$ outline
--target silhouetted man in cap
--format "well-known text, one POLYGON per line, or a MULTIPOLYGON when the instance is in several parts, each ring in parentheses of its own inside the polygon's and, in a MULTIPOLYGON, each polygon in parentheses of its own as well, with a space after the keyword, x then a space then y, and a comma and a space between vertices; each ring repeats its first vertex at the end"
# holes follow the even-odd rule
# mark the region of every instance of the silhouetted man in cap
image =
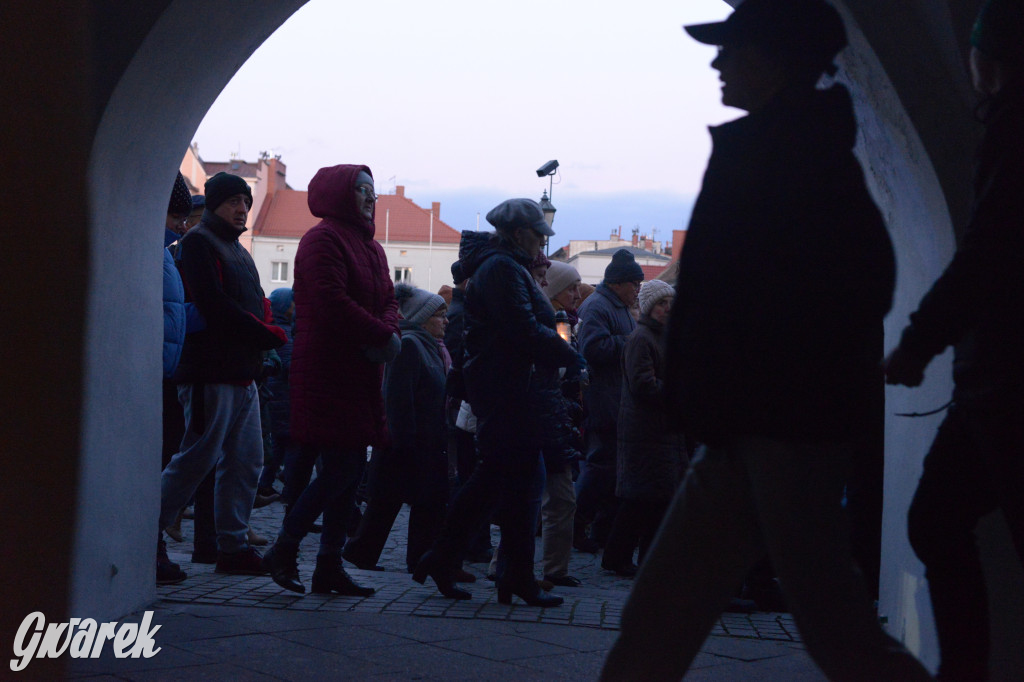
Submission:
POLYGON ((604 679, 677 679, 682 677, 749 568, 768 551, 808 651, 831 680, 930 680, 924 668, 880 627, 850 550, 842 499, 857 432, 870 417, 873 393, 880 385, 878 333, 894 288, 894 257, 885 226, 866 189, 862 171, 852 152, 856 130, 849 93, 839 84, 820 91, 815 85, 847 41, 839 13, 822 0, 746 0, 725 22, 685 27, 696 40, 721 48, 711 66, 721 72, 723 103, 748 111, 747 116, 712 129, 714 148, 692 215, 668 331, 666 393, 680 425, 702 443, 647 556, 623 614, 621 634, 606 663, 604 679))

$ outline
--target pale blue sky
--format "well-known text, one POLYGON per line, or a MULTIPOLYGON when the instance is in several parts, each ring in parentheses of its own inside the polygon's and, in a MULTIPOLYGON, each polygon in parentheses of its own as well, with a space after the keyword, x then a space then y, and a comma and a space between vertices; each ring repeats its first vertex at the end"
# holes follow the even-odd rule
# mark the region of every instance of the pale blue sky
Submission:
POLYGON ((710 148, 706 126, 736 117, 740 113, 720 106, 717 73, 708 66, 715 49, 692 42, 680 25, 724 19, 731 9, 721 0, 642 0, 635 2, 564 0, 519 0, 515 3, 483 3, 478 0, 362 2, 311 0, 259 48, 224 90, 194 135, 203 159, 224 160, 233 152, 250 161, 263 149, 282 156, 291 186, 302 190, 319 167, 341 163, 365 163, 373 169, 379 191, 386 192, 395 184, 406 185, 406 195, 424 207, 441 200, 443 219, 458 229, 473 229, 480 215, 504 198, 520 195, 538 199, 548 184, 533 171, 551 158, 561 163, 554 190, 556 246, 571 239, 603 238, 620 224, 625 235, 635 225, 665 241, 686 222, 710 148))

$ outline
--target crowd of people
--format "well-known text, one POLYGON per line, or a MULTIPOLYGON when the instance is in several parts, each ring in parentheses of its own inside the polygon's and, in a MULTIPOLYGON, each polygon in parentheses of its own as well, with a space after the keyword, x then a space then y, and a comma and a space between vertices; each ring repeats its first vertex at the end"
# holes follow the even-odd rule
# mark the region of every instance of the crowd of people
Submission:
POLYGON ((253 200, 243 178, 219 172, 193 197, 179 173, 169 202, 164 257, 164 453, 156 569, 157 583, 180 583, 187 575, 168 558, 164 541, 192 502, 196 527, 193 563, 215 563, 217 573, 264 575, 294 593, 307 591, 297 564, 299 545, 310 531, 320 535, 311 592, 363 596, 375 592, 350 578, 342 562, 374 571, 401 506, 410 505, 405 564, 414 581, 431 580, 445 598, 471 599, 464 562, 488 561, 499 602, 556 608, 564 602, 553 590, 582 584, 570 571, 572 552, 601 553, 602 568, 636 580, 603 674, 606 679, 677 679, 685 673, 716 620, 751 576, 766 572, 791 609, 811 655, 831 679, 912 680, 930 678, 910 653, 881 629, 852 552, 843 499, 858 454, 855 445, 885 381, 915 387, 933 356, 956 346, 954 399, 930 453, 910 514, 910 542, 926 566, 942 654, 941 679, 985 679, 989 644, 985 587, 973 532, 981 515, 1001 507, 1024 557, 1024 369, 1020 318, 1024 320, 1024 213, 1018 205, 1024 168, 1024 9, 1012 0, 986 2, 971 37, 973 83, 986 98, 974 213, 951 265, 920 304, 896 348, 883 360, 877 340, 895 288, 895 259, 889 236, 853 152, 857 127, 846 87, 826 80, 847 40, 841 16, 824 0, 747 0, 723 22, 684 27, 694 39, 717 47, 724 103, 750 113, 711 130, 714 146, 679 263, 677 284, 647 280, 629 249, 616 251, 596 288, 585 286, 574 267, 543 255, 553 231, 536 201, 510 198, 485 216, 494 232, 463 232, 449 297, 391 280, 384 250, 374 238, 375 187, 368 166, 340 165, 321 169, 309 184, 309 208, 320 221, 298 243, 293 286, 264 295, 252 258, 239 243, 253 200), (281 497, 287 512, 274 544, 261 556, 248 522, 252 508, 281 497), (537 533, 541 535, 540 575, 534 567, 537 533), (491 522, 500 528, 500 543, 491 548, 491 522))

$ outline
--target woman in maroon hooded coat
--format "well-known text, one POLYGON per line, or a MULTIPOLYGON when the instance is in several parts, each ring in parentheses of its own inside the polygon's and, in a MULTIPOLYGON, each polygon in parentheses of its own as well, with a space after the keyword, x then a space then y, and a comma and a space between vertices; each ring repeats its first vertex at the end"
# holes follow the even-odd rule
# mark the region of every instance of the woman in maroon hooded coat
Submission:
POLYGON ((400 350, 397 305, 383 248, 375 241, 373 180, 368 166, 340 165, 319 170, 309 184, 308 201, 311 212, 322 220, 301 238, 295 262, 295 320, 293 353, 290 374, 292 438, 302 445, 304 459, 322 458, 323 470, 289 510, 275 546, 266 555, 266 565, 276 583, 295 592, 305 592, 298 574, 296 558, 299 543, 322 510, 324 516, 319 553, 311 591, 363 596, 374 592, 353 583, 340 564, 347 518, 366 459, 367 446, 386 446, 388 438, 381 388, 384 364, 400 350))

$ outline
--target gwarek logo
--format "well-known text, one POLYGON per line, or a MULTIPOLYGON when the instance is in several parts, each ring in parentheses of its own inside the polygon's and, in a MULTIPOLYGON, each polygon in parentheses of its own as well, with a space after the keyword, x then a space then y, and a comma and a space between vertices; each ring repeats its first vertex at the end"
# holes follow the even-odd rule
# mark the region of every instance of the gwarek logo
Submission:
POLYGON ((140 624, 125 623, 118 626, 117 622, 98 623, 93 619, 71 618, 67 623, 52 623, 46 625, 44 614, 37 611, 28 615, 17 630, 12 653, 17 657, 10 660, 10 670, 17 672, 25 669, 33 658, 58 658, 66 652, 73 658, 100 658, 106 640, 111 639, 114 653, 117 658, 151 658, 161 651, 161 647, 156 647, 153 637, 162 626, 150 627, 154 611, 146 611, 140 624))

